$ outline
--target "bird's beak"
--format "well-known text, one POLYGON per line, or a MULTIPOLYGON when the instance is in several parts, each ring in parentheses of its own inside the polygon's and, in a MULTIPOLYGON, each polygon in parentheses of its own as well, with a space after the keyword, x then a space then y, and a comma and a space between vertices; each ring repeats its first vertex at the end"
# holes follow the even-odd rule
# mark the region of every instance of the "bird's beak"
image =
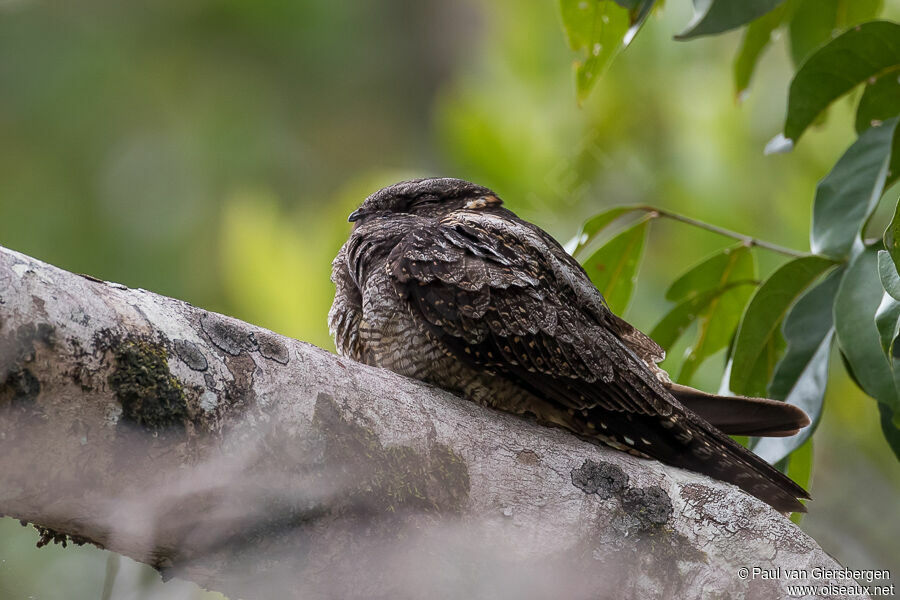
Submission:
POLYGON ((366 216, 367 212, 360 208, 351 213, 348 217, 348 222, 355 222, 366 216))

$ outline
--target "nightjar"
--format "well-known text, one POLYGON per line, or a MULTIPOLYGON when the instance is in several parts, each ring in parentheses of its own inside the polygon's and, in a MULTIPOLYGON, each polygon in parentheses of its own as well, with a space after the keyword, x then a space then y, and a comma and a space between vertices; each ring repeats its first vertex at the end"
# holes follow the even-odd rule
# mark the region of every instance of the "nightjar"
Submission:
POLYGON ((809 497, 803 488, 726 435, 791 435, 810 422, 804 411, 791 405, 766 399, 716 396, 676 384, 656 365, 665 354, 656 343, 611 312, 581 266, 546 232, 509 211, 493 191, 461 179, 431 178, 398 183, 370 195, 348 219, 356 225, 333 262, 334 302, 329 314, 329 326, 340 354, 363 363, 378 366, 446 388, 484 405, 537 419, 544 424, 563 427, 585 438, 730 482, 782 511, 804 511, 799 499, 809 497))

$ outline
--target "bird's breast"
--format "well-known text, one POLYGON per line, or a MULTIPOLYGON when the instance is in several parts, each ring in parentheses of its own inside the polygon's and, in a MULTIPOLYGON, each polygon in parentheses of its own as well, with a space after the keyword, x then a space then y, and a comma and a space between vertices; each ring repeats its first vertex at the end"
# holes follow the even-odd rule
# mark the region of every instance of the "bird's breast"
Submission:
POLYGON ((412 315, 405 299, 398 295, 388 274, 385 269, 374 269, 366 279, 361 290, 362 300, 357 335, 358 340, 356 360, 375 366, 383 367, 403 375, 436 383, 435 379, 436 371, 446 367, 447 351, 412 315))

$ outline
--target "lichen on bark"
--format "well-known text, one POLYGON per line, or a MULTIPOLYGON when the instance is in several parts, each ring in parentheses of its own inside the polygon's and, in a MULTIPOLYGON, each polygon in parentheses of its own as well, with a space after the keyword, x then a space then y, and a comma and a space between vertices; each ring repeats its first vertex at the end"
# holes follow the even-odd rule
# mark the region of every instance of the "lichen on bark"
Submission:
POLYGON ((172 428, 183 429, 189 417, 189 410, 184 387, 170 371, 168 364, 168 353, 163 345, 133 337, 126 337, 112 347, 114 367, 107 380, 122 407, 122 422, 133 424, 152 432, 158 432, 172 428))

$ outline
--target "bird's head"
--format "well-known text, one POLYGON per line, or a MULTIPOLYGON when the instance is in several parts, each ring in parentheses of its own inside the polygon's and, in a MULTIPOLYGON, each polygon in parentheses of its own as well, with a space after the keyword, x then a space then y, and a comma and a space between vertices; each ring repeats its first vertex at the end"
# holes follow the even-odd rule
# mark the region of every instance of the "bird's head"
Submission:
POLYGON ((384 188, 369 196, 356 211, 349 216, 348 221, 359 222, 369 218, 391 216, 398 214, 408 214, 431 218, 438 218, 450 212, 462 209, 473 210, 498 207, 503 203, 490 189, 460 179, 448 178, 427 178, 401 182, 384 188))

